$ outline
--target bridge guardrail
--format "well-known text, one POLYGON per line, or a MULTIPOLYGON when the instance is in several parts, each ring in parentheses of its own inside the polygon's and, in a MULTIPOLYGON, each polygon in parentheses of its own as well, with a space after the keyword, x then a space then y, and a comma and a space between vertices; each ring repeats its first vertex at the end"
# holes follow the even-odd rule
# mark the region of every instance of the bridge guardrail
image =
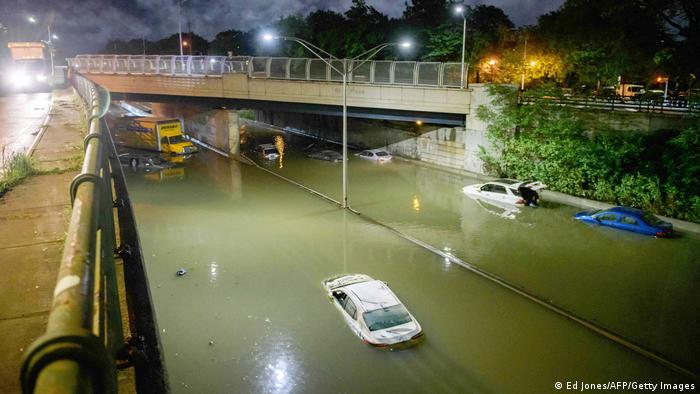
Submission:
MULTIPOLYGON (((71 181, 70 190, 72 210, 46 330, 26 351, 20 373, 23 393, 88 392, 113 393, 117 391, 117 360, 123 361, 126 366, 136 365, 137 387, 148 387, 148 392, 164 392, 166 385, 155 332, 146 332, 142 324, 138 327, 130 320, 132 339, 130 345, 124 342, 115 260, 115 254, 118 250, 114 216, 116 207, 119 215, 120 241, 123 245, 132 238, 124 230, 133 229, 133 223, 123 222, 124 211, 131 213, 127 197, 121 196, 119 203, 115 203, 113 190, 123 191, 124 185, 115 149, 103 117, 109 107, 109 93, 80 76, 74 76, 74 87, 86 104, 88 133, 84 139, 85 157, 80 173, 71 181), (149 372, 139 367, 146 358, 156 368, 149 372), (141 342, 146 338, 155 344, 156 350, 148 349, 141 342), (152 382, 144 385, 138 381, 145 377, 152 382)), ((128 268, 127 262, 133 265, 133 259, 124 257, 126 277, 133 268, 128 268)), ((129 312, 143 313, 143 308, 132 310, 130 303, 129 312)), ((127 253, 141 258, 136 241, 136 253, 127 253)), ((128 290, 131 285, 125 280, 128 290)))
MULTIPOLYGON (((338 82, 342 81, 342 76, 321 60, 308 58, 255 57, 192 56, 132 55, 79 55, 68 60, 70 66, 79 72, 88 73, 182 76, 197 77, 214 77, 233 73, 246 74, 252 78, 260 78, 338 82)), ((429 86, 445 88, 460 88, 461 63, 449 63, 402 61, 378 61, 367 61, 349 75, 349 82, 356 83, 400 85, 429 86)), ((344 64, 351 68, 362 62, 345 59, 337 59, 330 62, 341 70, 344 64)))

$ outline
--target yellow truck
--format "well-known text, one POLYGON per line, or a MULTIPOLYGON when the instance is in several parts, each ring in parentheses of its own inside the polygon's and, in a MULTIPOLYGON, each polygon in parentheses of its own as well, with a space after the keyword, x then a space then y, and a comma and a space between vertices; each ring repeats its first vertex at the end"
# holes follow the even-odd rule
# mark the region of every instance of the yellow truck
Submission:
POLYGON ((177 119, 146 117, 133 118, 125 119, 118 127, 115 134, 115 142, 124 147, 140 149, 168 153, 175 155, 188 155, 197 151, 197 149, 189 140, 185 139, 182 131, 183 127, 181 120, 177 119))

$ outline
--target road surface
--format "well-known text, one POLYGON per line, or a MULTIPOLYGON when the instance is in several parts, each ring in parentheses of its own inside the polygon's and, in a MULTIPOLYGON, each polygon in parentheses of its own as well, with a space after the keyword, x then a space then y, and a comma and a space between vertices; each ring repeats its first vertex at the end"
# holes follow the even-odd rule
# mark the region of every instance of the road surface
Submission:
POLYGON ((25 151, 28 149, 35 137, 49 109, 51 93, 0 93, 0 134, 0 154, 2 154, 3 160, 0 160, 0 169, 3 165, 5 158, 10 157, 13 153, 25 151))

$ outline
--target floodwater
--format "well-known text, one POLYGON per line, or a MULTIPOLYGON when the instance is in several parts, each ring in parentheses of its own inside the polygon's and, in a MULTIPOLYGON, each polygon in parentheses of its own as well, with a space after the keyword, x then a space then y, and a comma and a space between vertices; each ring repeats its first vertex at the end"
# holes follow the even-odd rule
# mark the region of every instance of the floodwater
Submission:
MULTIPOLYGON (((690 379, 588 330, 582 326, 438 256, 361 217, 368 216, 468 261, 560 306, 668 355, 675 361, 697 369, 699 241, 688 235, 666 241, 588 227, 569 219, 575 208, 551 205, 521 212, 511 219, 462 195, 460 189, 471 180, 397 160, 384 166, 351 158, 350 204, 363 215, 357 216, 255 167, 205 152, 195 155, 180 171, 146 174, 130 172, 127 180, 141 240, 172 392, 451 392, 536 393, 554 391, 555 382, 601 383, 615 381, 691 383, 690 379), (323 292, 321 280, 342 273, 364 273, 387 282, 424 328, 426 336, 413 347, 389 350, 370 347, 355 337, 323 292), (189 272, 183 276, 174 275, 182 267, 189 272)), ((265 164, 271 169, 337 198, 340 193, 340 164, 314 161, 288 146, 283 161, 265 164)))

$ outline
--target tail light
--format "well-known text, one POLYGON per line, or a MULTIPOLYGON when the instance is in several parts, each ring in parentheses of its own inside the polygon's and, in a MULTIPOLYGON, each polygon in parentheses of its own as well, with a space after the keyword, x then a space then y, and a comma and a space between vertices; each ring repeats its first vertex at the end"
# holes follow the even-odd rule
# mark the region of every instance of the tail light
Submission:
POLYGON ((662 231, 657 231, 655 235, 658 237, 665 237, 669 235, 671 233, 667 230, 660 230, 662 231))

